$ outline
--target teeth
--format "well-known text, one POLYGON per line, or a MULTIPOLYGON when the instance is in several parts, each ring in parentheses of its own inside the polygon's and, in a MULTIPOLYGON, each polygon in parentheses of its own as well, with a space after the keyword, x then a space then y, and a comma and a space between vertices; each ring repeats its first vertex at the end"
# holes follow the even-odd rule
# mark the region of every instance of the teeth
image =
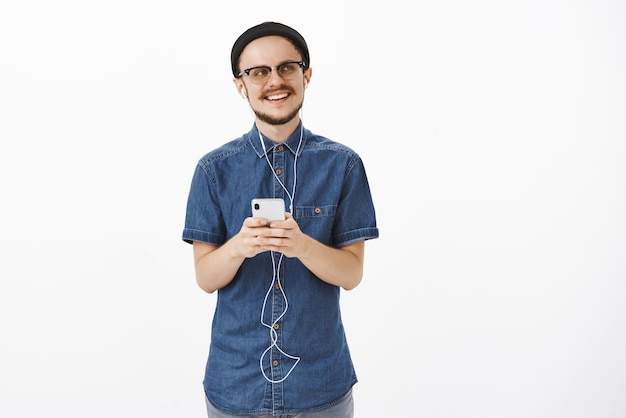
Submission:
POLYGON ((281 95, 276 95, 268 96, 268 100, 279 100, 284 98, 288 96, 288 94, 279 94, 281 95))

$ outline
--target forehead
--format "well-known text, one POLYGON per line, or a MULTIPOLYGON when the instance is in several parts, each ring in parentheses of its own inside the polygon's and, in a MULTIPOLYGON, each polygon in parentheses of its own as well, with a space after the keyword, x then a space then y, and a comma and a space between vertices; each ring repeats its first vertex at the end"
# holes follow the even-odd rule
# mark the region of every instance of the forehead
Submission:
POLYGON ((266 36, 254 40, 247 45, 243 50, 240 56, 240 67, 245 68, 258 65, 275 65, 287 61, 300 61, 302 58, 300 53, 296 47, 286 38, 278 36, 266 36))

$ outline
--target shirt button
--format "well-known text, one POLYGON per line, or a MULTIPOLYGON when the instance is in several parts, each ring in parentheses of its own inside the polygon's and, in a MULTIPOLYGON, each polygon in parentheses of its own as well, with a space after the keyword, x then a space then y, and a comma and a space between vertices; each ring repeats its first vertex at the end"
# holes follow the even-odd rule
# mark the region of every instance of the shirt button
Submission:
POLYGON ((274 360, 272 364, 274 365, 272 366, 276 366, 274 367, 278 366, 278 361, 276 360, 274 360))
POLYGON ((280 328, 280 325, 278 324, 274 324, 273 327, 276 331, 277 330, 280 328))
POLYGON ((277 175, 280 175, 282 171, 280 170, 282 169, 276 169, 275 171, 277 175))
POLYGON ((284 151, 284 147, 281 145, 279 146, 278 147, 279 152, 280 151, 284 151))
POLYGON ((278 283, 276 283, 275 286, 276 289, 280 289, 280 284, 278 283))
POLYGON ((315 208, 314 211, 317 215, 318 214, 321 212, 321 209, 319 208, 315 208))

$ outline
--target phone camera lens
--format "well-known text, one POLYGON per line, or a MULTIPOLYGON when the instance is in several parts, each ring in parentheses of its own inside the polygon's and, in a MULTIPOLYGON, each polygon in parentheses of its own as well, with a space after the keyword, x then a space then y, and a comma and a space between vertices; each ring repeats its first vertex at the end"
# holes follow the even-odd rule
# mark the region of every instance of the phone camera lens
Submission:
POLYGON ((254 209, 257 210, 258 210, 260 206, 258 205, 260 204, 256 203, 254 205, 254 209))

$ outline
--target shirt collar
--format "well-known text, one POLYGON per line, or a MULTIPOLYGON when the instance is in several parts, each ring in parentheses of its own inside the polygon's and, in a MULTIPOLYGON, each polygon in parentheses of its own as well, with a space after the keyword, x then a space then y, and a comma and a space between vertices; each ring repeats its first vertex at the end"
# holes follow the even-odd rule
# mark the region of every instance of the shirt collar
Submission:
MULTIPOLYGON (((298 151, 298 155, 301 154, 306 140, 307 130, 302 127, 302 120, 293 133, 286 140, 279 144, 273 142, 264 136, 262 136, 265 146, 265 148, 268 154, 273 151, 274 147, 282 146, 287 148, 295 156, 297 149, 298 151), (302 143, 300 144, 300 140, 302 137, 302 143), (300 145, 299 150, 298 149, 299 144, 300 145)), ((266 153, 264 151, 259 139, 259 132, 255 123, 247 135, 248 139, 259 158, 264 157, 266 153)))

